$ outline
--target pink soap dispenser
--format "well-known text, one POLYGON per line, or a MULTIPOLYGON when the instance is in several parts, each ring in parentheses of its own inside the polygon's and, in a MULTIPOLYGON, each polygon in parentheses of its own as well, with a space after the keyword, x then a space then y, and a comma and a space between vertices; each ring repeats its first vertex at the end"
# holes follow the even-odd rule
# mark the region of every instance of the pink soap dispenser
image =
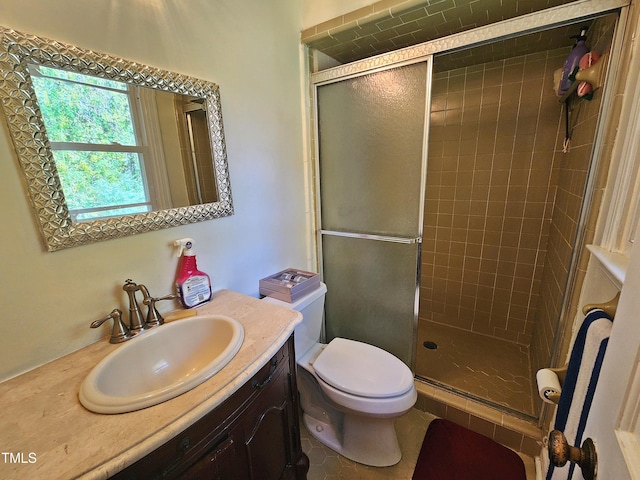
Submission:
POLYGON ((179 248, 177 256, 182 256, 181 261, 176 280, 176 286, 182 305, 186 308, 192 308, 207 302, 211 300, 212 294, 210 278, 206 273, 198 270, 196 258, 194 250, 194 241, 188 237, 174 241, 174 245, 179 248))

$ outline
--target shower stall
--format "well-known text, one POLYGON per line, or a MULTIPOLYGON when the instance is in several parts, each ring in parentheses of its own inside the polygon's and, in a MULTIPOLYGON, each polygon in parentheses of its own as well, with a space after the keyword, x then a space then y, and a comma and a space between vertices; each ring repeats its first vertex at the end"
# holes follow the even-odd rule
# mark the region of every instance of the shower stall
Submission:
POLYGON ((534 33, 500 35, 490 40, 451 47, 451 43, 430 42, 402 55, 390 54, 313 74, 320 267, 328 287, 326 302, 326 340, 339 336, 367 342, 390 351, 414 369, 416 377, 529 420, 539 417, 541 405, 535 386, 535 371, 553 362, 561 319, 568 322, 567 303, 574 284, 575 264, 593 188, 595 142, 602 97, 599 93, 591 100, 559 102, 554 86, 554 71, 561 67, 569 49, 556 45, 588 24, 591 49, 610 51, 617 19, 616 13, 536 28, 534 33), (572 139, 563 153, 564 138, 572 139), (545 46, 531 52, 533 44, 545 46))

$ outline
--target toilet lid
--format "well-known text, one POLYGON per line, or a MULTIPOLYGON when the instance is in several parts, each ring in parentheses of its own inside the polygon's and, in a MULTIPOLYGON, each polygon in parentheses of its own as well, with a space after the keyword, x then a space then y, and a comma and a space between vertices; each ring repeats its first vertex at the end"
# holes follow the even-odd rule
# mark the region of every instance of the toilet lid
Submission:
POLYGON ((312 364, 316 373, 323 381, 344 392, 360 396, 374 398, 392 397, 403 394, 413 387, 413 376, 410 369, 395 356, 377 347, 360 342, 341 338, 334 338, 312 364))

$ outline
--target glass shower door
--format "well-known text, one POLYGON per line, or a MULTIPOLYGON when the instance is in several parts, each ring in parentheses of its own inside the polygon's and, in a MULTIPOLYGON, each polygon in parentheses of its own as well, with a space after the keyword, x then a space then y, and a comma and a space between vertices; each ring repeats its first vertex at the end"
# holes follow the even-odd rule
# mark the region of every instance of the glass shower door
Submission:
POLYGON ((325 312, 327 342, 337 336, 361 341, 378 346, 392 353, 412 367, 418 290, 417 285, 423 209, 427 122, 428 82, 430 75, 430 62, 421 62, 321 84, 316 88, 322 271, 328 289, 325 312))

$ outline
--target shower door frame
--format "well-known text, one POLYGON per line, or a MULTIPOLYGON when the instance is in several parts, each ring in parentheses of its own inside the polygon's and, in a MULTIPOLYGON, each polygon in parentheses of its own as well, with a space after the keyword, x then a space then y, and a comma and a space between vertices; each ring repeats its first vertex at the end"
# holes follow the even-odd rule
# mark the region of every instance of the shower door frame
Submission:
MULTIPOLYGON (((423 133, 421 163, 421 169, 417 232, 416 237, 405 237, 326 230, 318 228, 316 234, 317 255, 319 272, 323 276, 322 235, 404 244, 417 244, 416 272, 415 283, 412 326, 411 338, 410 367, 414 374, 417 348, 415 340, 417 333, 419 307, 421 254, 425 204, 429 121, 431 106, 431 84, 433 61, 433 55, 420 55, 404 61, 395 61, 389 64, 362 71, 346 72, 321 81, 312 80, 313 90, 311 106, 313 117, 315 146, 314 150, 315 188, 316 224, 321 226, 321 204, 320 153, 318 107, 317 99, 318 95, 318 88, 347 80, 420 63, 426 63, 425 110, 423 121, 423 133)), ((323 321, 323 340, 325 337, 325 325, 323 321)))
MULTIPOLYGON (((574 24, 611 13, 625 12, 630 4, 630 0, 579 0, 573 3, 551 8, 415 45, 350 63, 326 69, 310 75, 311 91, 310 107, 314 125, 312 132, 314 145, 312 162, 315 169, 315 191, 311 193, 315 202, 316 225, 320 224, 321 214, 320 205, 319 155, 317 105, 317 88, 321 85, 418 62, 429 58, 429 71, 432 66, 432 57, 437 54, 450 53, 476 46, 540 31, 563 25, 574 24)), ((561 320, 568 314, 570 295, 575 285, 575 266, 578 260, 577 252, 584 248, 584 236, 589 208, 584 207, 585 201, 593 197, 595 173, 599 162, 600 149, 599 140, 603 122, 599 122, 596 132, 596 138, 576 236, 576 243, 573 250, 569 273, 565 287, 558 326, 561 327, 561 320)), ((417 316, 419 301, 419 264, 418 262, 416 281, 416 301, 414 306, 415 314, 412 351, 412 370, 415 366, 417 316)), ((319 270, 322 274, 322 232, 319 228, 316 233, 316 245, 319 270)), ((602 118, 608 118, 611 112, 613 102, 603 100, 602 118)), ((558 361, 559 345, 556 337, 551 357, 553 361, 558 361)), ((429 78, 427 88, 427 116, 430 112, 431 77, 429 78)), ((425 150, 423 164, 425 169, 422 188, 423 194, 426 187, 426 152, 425 150)), ((539 416, 539 421, 544 418, 544 404, 539 416)), ((429 132, 427 127, 424 138, 428 139, 429 132)), ((615 70, 611 76, 615 78, 615 70)))

